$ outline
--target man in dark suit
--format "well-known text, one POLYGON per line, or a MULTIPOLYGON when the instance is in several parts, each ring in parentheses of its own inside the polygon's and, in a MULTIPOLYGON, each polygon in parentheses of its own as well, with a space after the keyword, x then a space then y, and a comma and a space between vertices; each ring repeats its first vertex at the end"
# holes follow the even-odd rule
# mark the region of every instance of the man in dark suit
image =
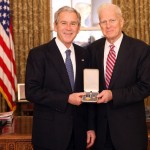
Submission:
POLYGON ((98 68, 100 73, 100 85, 97 104, 95 105, 96 109, 95 116, 96 114, 96 138, 94 150, 147 150, 147 132, 145 114, 144 104, 144 100, 150 93, 150 50, 148 45, 141 41, 137 39, 132 38, 126 35, 122 31, 124 20, 121 11, 119 7, 113 4, 102 4, 98 10, 101 30, 102 30, 104 37, 98 40, 91 44, 88 48, 90 67, 93 68, 98 68), (110 50, 109 45, 112 45, 110 50))
POLYGON ((80 92, 83 91, 83 81, 82 77, 84 65, 84 49, 72 43, 80 29, 80 25, 81 19, 80 15, 75 9, 65 6, 56 11, 54 19, 55 21, 54 28, 57 33, 57 37, 51 40, 50 42, 35 48, 30 51, 27 62, 26 73, 25 88, 26 94, 26 98, 30 101, 34 103, 33 129, 32 134, 32 141, 34 150, 84 150, 89 147, 93 145, 95 137, 95 132, 89 128, 88 123, 88 112, 86 104, 81 104, 82 96, 86 93, 80 92), (68 66, 72 66, 74 72, 70 71, 67 72, 67 66, 65 66, 66 61, 66 51, 68 48, 70 53, 71 52, 69 60, 71 59, 72 63, 68 66), (69 75, 70 72, 72 72, 73 80, 73 85, 69 75))

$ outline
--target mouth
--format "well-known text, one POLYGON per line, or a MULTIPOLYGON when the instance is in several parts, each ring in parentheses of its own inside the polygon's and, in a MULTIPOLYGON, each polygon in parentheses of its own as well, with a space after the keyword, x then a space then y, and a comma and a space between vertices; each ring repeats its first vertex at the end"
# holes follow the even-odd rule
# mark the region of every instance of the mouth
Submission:
POLYGON ((63 33, 66 35, 72 35, 72 33, 63 33))
POLYGON ((111 30, 107 30, 107 32, 114 32, 111 30))

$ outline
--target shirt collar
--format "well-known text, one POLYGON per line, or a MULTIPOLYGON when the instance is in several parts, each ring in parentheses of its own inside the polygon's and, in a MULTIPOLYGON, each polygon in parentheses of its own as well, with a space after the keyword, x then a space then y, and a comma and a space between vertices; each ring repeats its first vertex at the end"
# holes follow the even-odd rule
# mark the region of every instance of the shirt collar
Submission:
POLYGON ((58 37, 56 37, 55 41, 58 47, 61 52, 61 53, 65 53, 66 50, 69 49, 72 51, 74 50, 73 44, 71 44, 70 48, 68 48, 60 41, 58 37))
MULTIPOLYGON (((122 33, 118 40, 114 43, 113 44, 115 46, 115 49, 113 50, 118 49, 119 49, 120 46, 123 38, 123 33, 122 33)), ((109 47, 111 45, 113 45, 106 40, 106 46, 109 47)))

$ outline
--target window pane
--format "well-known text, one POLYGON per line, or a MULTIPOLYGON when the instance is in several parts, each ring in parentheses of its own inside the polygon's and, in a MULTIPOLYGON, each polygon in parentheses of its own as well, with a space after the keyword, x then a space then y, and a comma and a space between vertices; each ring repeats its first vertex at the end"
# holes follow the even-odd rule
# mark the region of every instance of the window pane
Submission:
POLYGON ((101 31, 95 30, 97 31, 80 31, 76 37, 74 41, 75 44, 76 42, 76 44, 84 47, 98 39, 103 37, 103 35, 101 31))
POLYGON ((103 3, 110 3, 113 1, 111 0, 51 0, 51 5, 52 3, 51 10, 52 10, 51 15, 51 24, 53 28, 54 16, 55 11, 56 11, 61 7, 66 5, 69 6, 73 7, 78 10, 81 15, 81 26, 84 27, 91 27, 95 26, 94 27, 98 26, 98 22, 99 23, 97 11, 98 7, 99 6, 103 3))
POLYGON ((71 6, 71 0, 51 0, 51 5, 52 3, 51 10, 51 25, 53 28, 54 18, 54 14, 60 7, 65 6, 71 6))
MULTIPOLYGON (((78 34, 74 40, 74 44, 75 42, 76 44, 84 47, 85 46, 86 46, 96 40, 103 37, 103 35, 101 31, 100 30, 98 31, 99 30, 94 31, 90 31, 86 30, 88 31, 83 31, 81 30, 78 34)), ((54 30, 52 33, 52 37, 56 37, 56 33, 54 30)))
MULTIPOLYGON (((103 35, 100 29, 99 25, 99 21, 97 12, 98 6, 99 6, 103 3, 112 3, 112 0, 51 0, 52 7, 51 10, 51 26, 53 30, 54 15, 55 11, 56 11, 61 7, 67 5, 65 6, 69 6, 73 7, 78 10, 81 15, 81 29, 77 36, 76 37, 74 41, 74 43, 75 43, 81 46, 85 46, 94 41, 98 39, 103 37, 103 35)), ((53 35, 50 37, 56 37, 56 32, 52 30, 51 34, 53 35)))

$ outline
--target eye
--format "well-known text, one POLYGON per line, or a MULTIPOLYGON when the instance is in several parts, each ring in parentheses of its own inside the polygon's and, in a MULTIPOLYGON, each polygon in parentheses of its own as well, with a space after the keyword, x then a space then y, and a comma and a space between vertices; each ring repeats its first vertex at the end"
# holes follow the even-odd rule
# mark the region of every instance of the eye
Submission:
POLYGON ((111 19, 110 22, 111 23, 115 23, 117 21, 115 19, 111 19))
POLYGON ((100 24, 106 24, 107 22, 105 19, 104 21, 100 21, 100 24))
POLYGON ((77 24, 77 22, 71 22, 72 27, 73 26, 76 26, 77 24))
POLYGON ((66 25, 68 23, 66 22, 61 22, 62 25, 66 25))

